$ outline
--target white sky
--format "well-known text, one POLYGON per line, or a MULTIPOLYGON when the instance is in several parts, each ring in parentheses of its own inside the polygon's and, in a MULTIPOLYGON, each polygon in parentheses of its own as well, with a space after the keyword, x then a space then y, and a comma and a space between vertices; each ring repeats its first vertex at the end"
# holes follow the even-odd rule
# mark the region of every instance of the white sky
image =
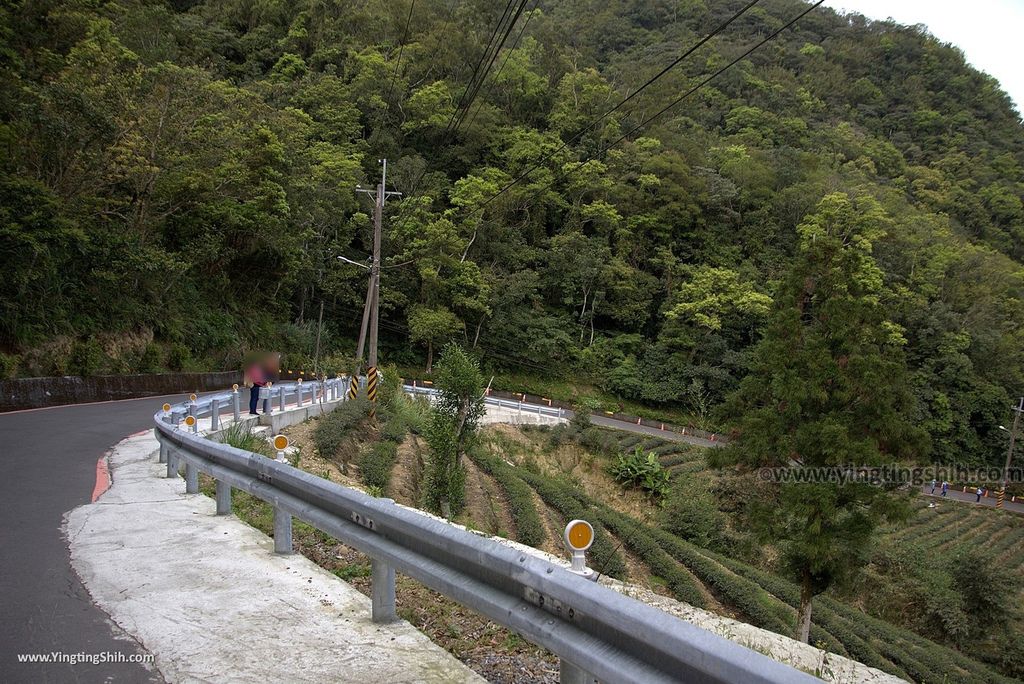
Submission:
POLYGON ((825 4, 839 11, 854 11, 872 19, 891 19, 906 25, 925 24, 931 33, 941 41, 951 43, 960 48, 973 66, 995 77, 1017 105, 1018 112, 1024 112, 1024 58, 1022 52, 1024 33, 1024 0, 826 0, 825 4))

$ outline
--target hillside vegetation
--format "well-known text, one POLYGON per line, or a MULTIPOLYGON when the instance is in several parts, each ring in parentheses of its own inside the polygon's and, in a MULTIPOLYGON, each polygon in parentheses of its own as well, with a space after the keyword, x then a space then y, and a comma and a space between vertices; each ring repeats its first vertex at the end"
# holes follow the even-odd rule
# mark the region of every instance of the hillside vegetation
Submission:
MULTIPOLYGON (((560 533, 569 519, 582 518, 595 524, 595 544, 588 554, 589 565, 604 574, 653 589, 657 593, 788 636, 794 636, 800 590, 782 571, 777 547, 759 542, 739 510, 747 501, 772 495, 753 475, 707 469, 704 449, 651 437, 568 425, 551 428, 494 425, 484 428, 466 460, 466 506, 454 521, 564 556, 560 533), (619 458, 638 452, 653 456, 672 476, 669 490, 660 495, 617 482, 613 474, 619 458)), ((1003 682, 1021 676, 1020 635, 1024 617, 1018 607, 1024 558, 1015 546, 1024 530, 1024 521, 1017 515, 948 502, 933 510, 920 503, 908 524, 881 529, 869 564, 856 583, 816 597, 811 643, 915 682, 1003 682)), ((398 400, 380 411, 378 423, 368 419, 357 401, 289 432, 300 448, 299 466, 321 476, 359 486, 414 507, 424 506, 430 485, 426 465, 429 454, 423 437, 429 415, 422 403, 398 400), (324 444, 316 436, 329 432, 342 439, 324 444)))
POLYGON ((880 299, 906 367, 913 422, 928 432, 927 453, 945 463, 998 461, 1007 398, 1024 384, 1024 208, 1024 130, 997 82, 966 65, 962 54, 920 30, 817 10, 651 124, 612 147, 611 142, 807 7, 797 0, 764 0, 631 103, 592 127, 588 124, 745 4, 739 0, 543 0, 529 5, 457 131, 450 124, 503 6, 481 0, 167 0, 21 0, 0 7, 0 255, 6 269, 0 287, 0 371, 28 375, 231 365, 250 347, 276 347, 298 360, 312 354, 319 306, 325 304, 324 350, 348 352, 365 294, 365 273, 334 257, 364 258, 370 243, 370 209, 353 187, 377 183, 380 157, 390 159, 388 185, 405 195, 387 206, 382 297, 385 358, 420 364, 442 343, 457 338, 497 369, 593 378, 607 392, 648 403, 705 413, 738 387, 799 244, 797 228, 828 196, 846 195, 857 217, 870 216, 880 299), (495 192, 537 163, 534 173, 495 199, 495 192))

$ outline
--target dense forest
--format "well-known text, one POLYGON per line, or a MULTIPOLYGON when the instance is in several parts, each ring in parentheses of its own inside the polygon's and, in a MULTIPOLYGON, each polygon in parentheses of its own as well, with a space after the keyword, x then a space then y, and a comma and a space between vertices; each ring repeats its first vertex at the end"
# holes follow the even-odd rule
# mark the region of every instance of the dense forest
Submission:
POLYGON ((940 462, 999 462, 1010 399, 1024 389, 1024 134, 1019 115, 996 81, 968 66, 960 52, 924 31, 818 9, 647 125, 636 126, 807 8, 800 0, 763 0, 634 100, 593 126, 593 121, 747 3, 736 0, 534 0, 526 8, 477 92, 467 92, 505 4, 479 0, 138 0, 35 0, 5 3, 0 10, 0 223, 0 371, 8 376, 233 366, 250 349, 275 348, 295 355, 312 354, 320 306, 324 305, 324 350, 351 354, 365 293, 365 271, 335 258, 364 259, 371 245, 372 208, 354 188, 379 183, 381 158, 388 158, 388 188, 402 192, 385 210, 382 334, 386 360, 421 365, 445 342, 458 340, 491 368, 587 378, 623 399, 688 410, 718 405, 766 360, 753 353, 777 306, 793 305, 791 293, 780 296, 808 227, 840 205, 849 225, 871 226, 860 272, 878 276, 870 294, 888 318, 877 327, 898 347, 898 366, 913 423, 927 433, 923 449, 940 462))

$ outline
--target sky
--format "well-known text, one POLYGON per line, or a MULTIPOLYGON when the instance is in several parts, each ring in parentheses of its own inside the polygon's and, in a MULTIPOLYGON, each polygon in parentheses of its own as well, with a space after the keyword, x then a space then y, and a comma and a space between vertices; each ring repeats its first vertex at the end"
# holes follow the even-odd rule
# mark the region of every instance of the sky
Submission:
POLYGON ((825 4, 839 11, 854 11, 872 19, 884 20, 890 17, 899 23, 908 25, 925 24, 930 33, 942 41, 954 44, 962 50, 968 62, 997 79, 1016 105, 1019 113, 1024 111, 1024 60, 1021 47, 1024 30, 1024 0, 905 0, 826 0, 825 4))

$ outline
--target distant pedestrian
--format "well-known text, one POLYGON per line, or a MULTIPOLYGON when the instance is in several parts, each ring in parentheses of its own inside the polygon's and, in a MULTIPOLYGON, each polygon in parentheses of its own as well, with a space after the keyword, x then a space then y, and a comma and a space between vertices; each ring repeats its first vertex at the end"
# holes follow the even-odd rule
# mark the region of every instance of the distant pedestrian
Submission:
POLYGON ((937 487, 937 481, 938 480, 934 479, 931 482, 931 495, 934 495, 935 491, 937 487))
POLYGON ((266 385, 266 373, 263 367, 261 360, 256 360, 247 367, 245 371, 245 383, 250 387, 249 410, 249 415, 258 415, 257 411, 260 389, 266 385))
POLYGON ((941 492, 942 497, 946 497, 948 492, 949 484, 947 481, 943 481, 942 483, 941 492))
POLYGON ((976 490, 976 503, 980 503, 980 500, 984 491, 982 487, 979 486, 976 490))

